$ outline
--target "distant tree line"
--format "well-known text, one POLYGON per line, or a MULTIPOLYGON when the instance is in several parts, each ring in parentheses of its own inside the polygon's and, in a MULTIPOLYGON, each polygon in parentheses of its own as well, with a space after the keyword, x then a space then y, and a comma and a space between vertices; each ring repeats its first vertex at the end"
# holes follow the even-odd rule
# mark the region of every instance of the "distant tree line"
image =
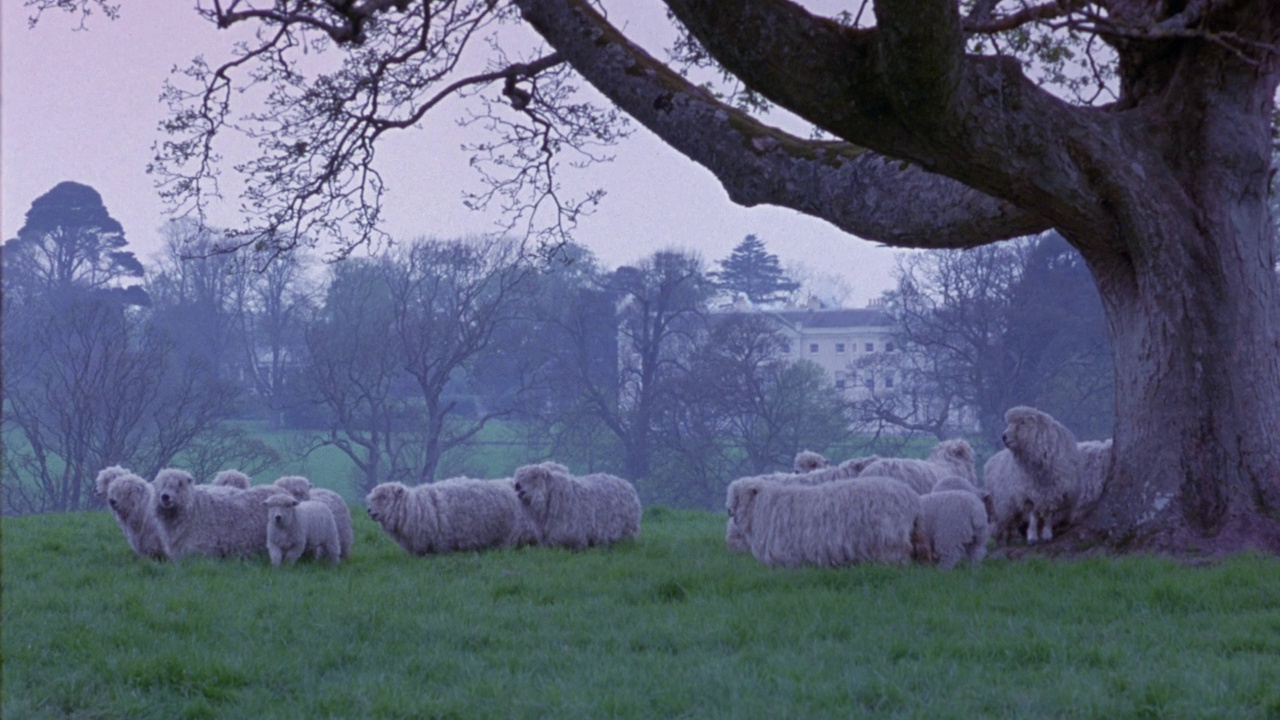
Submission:
POLYGON ((330 446, 351 459, 357 493, 389 480, 417 483, 471 471, 482 433, 500 419, 533 460, 553 458, 581 472, 609 471, 634 480, 648 502, 710 509, 722 503, 724 485, 735 477, 789 467, 797 450, 852 453, 856 436, 896 422, 895 438, 940 434, 934 417, 904 410, 913 394, 931 395, 920 407, 972 406, 985 421, 1015 399, 1044 403, 1059 417, 1075 402, 1082 418, 1099 416, 1096 385, 1104 388, 1110 374, 1099 370, 1093 307, 1076 295, 1079 274, 1059 244, 1027 240, 1002 256, 991 252, 921 254, 903 262, 898 289, 886 301, 920 367, 904 368, 899 398, 850 403, 818 365, 785 359, 781 329, 764 313, 715 312, 741 296, 763 306, 795 299, 798 288, 754 235, 746 238, 713 272, 693 253, 665 249, 614 271, 601 268, 586 248, 566 244, 551 261, 528 255, 516 241, 489 238, 411 240, 377 257, 353 257, 325 266, 303 251, 270 259, 224 252, 228 238, 186 220, 163 227, 163 248, 148 269, 127 249, 124 234, 92 187, 64 182, 34 202, 20 233, 4 245, 4 512, 21 513, 96 507, 89 487, 99 469, 119 462, 148 476, 171 464, 204 478, 230 466, 255 474, 282 463, 281 451, 247 427, 289 431, 288 458, 330 446), (1028 317, 1042 301, 1032 294, 1052 295, 1053 317, 1028 317), (968 290, 948 284, 963 277, 974 279, 968 290), (992 326, 970 326, 990 315, 992 326))

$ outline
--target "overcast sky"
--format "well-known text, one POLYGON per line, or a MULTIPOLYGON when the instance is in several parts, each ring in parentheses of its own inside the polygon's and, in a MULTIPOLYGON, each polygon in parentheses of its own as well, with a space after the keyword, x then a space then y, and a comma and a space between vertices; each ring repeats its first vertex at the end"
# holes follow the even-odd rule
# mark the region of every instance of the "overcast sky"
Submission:
MULTIPOLYGON (((92 17, 87 31, 74 30, 75 22, 60 13, 47 14, 35 29, 27 29, 27 11, 20 0, 0 1, 0 113, 2 153, 0 215, 4 240, 15 236, 32 201, 65 179, 87 184, 100 191, 109 213, 123 224, 132 249, 147 260, 159 245, 159 228, 167 218, 146 170, 164 109, 157 99, 168 73, 201 52, 213 63, 226 57, 230 39, 201 20, 184 1, 124 2, 119 21, 92 17)), ((889 287, 894 251, 848 235, 822 222, 789 210, 739 207, 731 203, 712 175, 639 129, 615 151, 616 161, 586 172, 572 181, 586 187, 603 187, 608 193, 594 216, 584 219, 575 235, 608 268, 636 262, 655 250, 670 247, 697 250, 710 265, 725 257, 746 234, 757 234, 788 268, 801 263, 811 272, 840 275, 850 290, 846 305, 861 306, 889 287)), ((463 208, 460 190, 480 188, 459 147, 462 141, 454 121, 462 112, 458 104, 437 115, 429 126, 407 132, 380 151, 381 165, 390 187, 384 227, 393 237, 435 236, 451 237, 493 230, 495 217, 463 208)))

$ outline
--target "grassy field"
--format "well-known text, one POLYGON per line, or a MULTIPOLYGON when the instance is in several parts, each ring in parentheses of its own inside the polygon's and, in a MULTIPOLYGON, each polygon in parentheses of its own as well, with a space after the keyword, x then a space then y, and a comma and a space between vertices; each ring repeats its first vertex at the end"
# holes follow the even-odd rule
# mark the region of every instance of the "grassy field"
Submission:
POLYGON ((641 539, 612 548, 575 553, 544 548, 423 558, 408 557, 355 507, 356 542, 351 560, 339 567, 311 563, 275 570, 265 561, 187 560, 176 566, 135 559, 107 512, 3 519, 3 718, 33 718, 847 718, 859 716, 929 718, 1280 718, 1280 559, 1249 555, 1198 568, 1151 558, 1001 561, 947 573, 924 567, 776 570, 724 551, 722 515, 651 508, 645 516, 641 539))

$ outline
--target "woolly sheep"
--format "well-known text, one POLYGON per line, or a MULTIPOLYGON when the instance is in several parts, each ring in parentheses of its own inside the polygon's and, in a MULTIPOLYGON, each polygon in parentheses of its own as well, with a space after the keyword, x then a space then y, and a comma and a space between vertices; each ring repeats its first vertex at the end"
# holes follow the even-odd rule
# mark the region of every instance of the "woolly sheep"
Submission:
POLYGON ((595 545, 604 545, 639 536, 642 503, 633 485, 624 479, 603 472, 573 477, 564 466, 554 463, 543 463, 519 467, 514 474, 514 488, 534 531, 537 544, 580 549, 595 545))
POLYGON ((263 501, 268 510, 268 522, 266 531, 268 552, 273 566, 279 566, 282 561, 291 565, 309 551, 317 558, 327 557, 336 565, 341 559, 337 524, 328 506, 316 500, 301 501, 286 492, 278 492, 263 501))
POLYGON ((275 481, 274 486, 301 500, 316 500, 326 505, 332 513, 337 526, 340 546, 340 557, 345 560, 349 557, 354 538, 352 519, 349 507, 340 494, 326 488, 317 488, 304 476, 283 476, 275 481))
POLYGON ((1081 454, 1071 432, 1048 414, 1027 406, 1015 406, 1005 413, 1007 426, 1001 438, 1007 448, 991 456, 984 468, 984 485, 991 494, 995 517, 993 533, 998 542, 1008 542, 1025 527, 1027 544, 1051 540, 1055 522, 1065 522, 1072 516, 1074 500, 1079 497, 1081 454))
POLYGON ((988 522, 994 521, 994 508, 990 493, 984 488, 979 487, 959 476, 950 476, 938 481, 931 490, 932 493, 957 490, 969 492, 977 496, 982 502, 986 511, 988 522))
POLYGON ((482 480, 466 478, 454 478, 411 488, 397 481, 377 485, 368 495, 366 501, 369 516, 408 553, 418 555, 510 547, 526 544, 533 538, 525 522, 519 499, 510 480, 482 480))
MULTIPOLYGON (((858 477, 864 468, 878 460, 877 455, 863 458, 853 458, 834 467, 829 466, 803 473, 771 473, 752 477, 762 481, 790 485, 818 485, 858 477)), ((736 525, 731 514, 726 520, 726 546, 731 552, 744 553, 749 551, 749 547, 740 529, 736 525)), ((749 478, 739 478, 744 480, 749 478)))
POLYGON ((107 503, 134 553, 138 556, 153 559, 166 559, 169 554, 152 506, 153 489, 150 483, 133 473, 116 474, 109 484, 106 493, 107 503))
POLYGON ((741 532, 753 556, 765 565, 776 566, 814 565, 831 567, 866 562, 904 564, 912 558, 928 553, 928 543, 923 533, 920 496, 902 481, 884 477, 863 477, 815 485, 788 484, 773 482, 757 477, 735 480, 727 489, 726 508, 741 532))
POLYGON ((217 473, 211 483, 213 486, 226 487, 237 489, 248 489, 251 484, 250 478, 242 472, 237 470, 224 470, 217 473))
POLYGON ((268 485, 253 486, 245 490, 229 491, 224 487, 195 484, 191 474, 179 469, 169 467, 158 474, 153 484, 153 510, 172 559, 176 560, 189 554, 223 557, 231 556, 246 557, 266 552, 267 509, 264 500, 278 490, 268 485))
POLYGON ((807 450, 803 450, 796 454, 793 465, 795 473, 805 473, 824 468, 829 466, 829 461, 822 455, 816 452, 807 450))
POLYGON ((1076 444, 1080 454, 1080 473, 1076 491, 1071 499, 1071 511, 1068 521, 1071 525, 1078 524, 1093 508, 1100 498, 1110 473, 1113 459, 1113 443, 1112 438, 1100 441, 1083 441, 1076 444))
POLYGON ((931 556, 935 558, 942 569, 952 569, 964 558, 975 564, 980 563, 986 555, 986 547, 990 532, 986 507, 975 493, 965 490, 942 490, 920 496, 923 516, 923 530, 931 546, 931 556))
POLYGON ((908 483, 919 495, 930 492, 935 483, 946 477, 956 475, 975 484, 977 480, 974 451, 968 442, 962 439, 954 439, 941 442, 933 448, 927 459, 893 458, 883 458, 866 466, 861 474, 896 478, 908 483))
POLYGON ((117 478, 126 475, 133 474, 131 471, 119 465, 115 465, 103 469, 97 475, 95 479, 95 489, 97 496, 105 500, 107 498, 108 490, 111 483, 117 478))

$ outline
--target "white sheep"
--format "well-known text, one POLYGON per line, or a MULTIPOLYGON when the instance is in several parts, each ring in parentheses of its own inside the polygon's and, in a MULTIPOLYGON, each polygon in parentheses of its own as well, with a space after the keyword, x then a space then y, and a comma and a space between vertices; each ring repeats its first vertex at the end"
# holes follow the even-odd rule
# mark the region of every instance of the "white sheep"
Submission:
POLYGON ((133 473, 127 471, 122 474, 116 474, 111 480, 106 492, 107 503, 131 548, 138 556, 153 559, 166 559, 169 555, 164 539, 152 506, 153 489, 150 483, 133 473))
POLYGON ((328 506, 333 516, 338 529, 340 548, 340 557, 344 559, 348 558, 354 541, 353 525, 349 506, 339 493, 325 488, 316 487, 304 476, 283 476, 275 481, 274 485, 292 495, 299 500, 316 500, 328 506))
POLYGON ((981 500, 986 510, 988 522, 994 522, 995 512, 990 492, 983 487, 979 487, 967 480, 958 476, 949 476, 938 481, 930 491, 934 493, 945 491, 960 490, 972 493, 981 500))
POLYGON ((283 562, 292 564, 309 551, 316 558, 325 557, 335 564, 340 562, 341 556, 337 524, 328 506, 316 500, 301 501, 286 492, 278 492, 263 501, 268 509, 267 548, 273 566, 279 566, 283 562))
POLYGON ((931 547, 931 557, 937 560, 942 569, 953 569, 961 560, 967 559, 974 564, 980 563, 985 557, 990 530, 986 507, 975 493, 965 490, 941 490, 920 496, 923 515, 923 528, 931 547))
POLYGON ((1066 524, 1077 512, 1076 504, 1081 497, 1081 453, 1071 432, 1048 414, 1025 405, 1009 408, 1005 415, 1007 426, 1001 438, 1007 448, 991 456, 984 468, 984 485, 990 493, 994 508, 994 535, 998 542, 1008 542, 1025 528, 1027 544, 1052 540, 1055 524, 1066 524))
POLYGON ((900 480, 882 477, 863 477, 814 485, 775 483, 758 477, 735 480, 727 490, 726 509, 740 530, 753 556, 762 563, 773 566, 813 565, 830 567, 867 562, 905 564, 912 558, 928 552, 928 542, 923 532, 920 496, 900 480))
POLYGON ((397 481, 377 485, 368 495, 366 501, 369 516, 407 552, 417 555, 511 547, 527 544, 531 534, 525 521, 518 497, 510 479, 482 480, 466 478, 454 478, 411 488, 397 481))
POLYGON ((573 477, 563 465, 549 462, 519 467, 514 474, 514 489, 535 532, 536 544, 579 549, 596 545, 604 545, 639 536, 642 509, 638 494, 632 484, 621 478, 603 472, 573 477))
POLYGON ((246 557, 266 552, 267 509, 263 501, 278 490, 270 485, 253 486, 246 490, 235 490, 207 485, 197 485, 190 474, 180 469, 168 468, 158 474, 153 484, 153 509, 171 558, 175 560, 189 554, 223 557, 231 556, 246 557))
POLYGON ((210 485, 221 487, 227 487, 237 489, 248 489, 252 483, 250 479, 245 473, 232 469, 218 472, 212 481, 210 485))
POLYGON ((826 457, 814 451, 806 450, 801 450, 795 457, 793 463, 793 468, 796 473, 806 473, 830 466, 826 457))
MULTIPOLYGON (((849 459, 834 467, 828 466, 802 473, 790 473, 778 472, 740 478, 734 482, 754 478, 762 481, 788 485, 819 485, 841 480, 846 480, 858 477, 865 467, 880 459, 876 456, 849 459)), ((725 540, 727 548, 732 552, 744 553, 749 551, 749 546, 740 528, 736 526, 734 518, 731 514, 727 519, 725 540)))
POLYGON ((102 469, 97 475, 95 479, 95 491, 98 497, 105 501, 110 485, 116 478, 133 473, 119 464, 102 469))
POLYGON ((882 458, 866 466, 861 475, 894 477, 907 483, 919 494, 929 493, 938 480, 955 475, 975 483, 977 479, 974 451, 967 441, 960 438, 941 442, 933 448, 926 459, 898 458, 882 458))
POLYGON ((1074 495, 1070 498, 1071 510, 1068 520, 1070 525, 1077 525, 1095 507, 1102 494, 1111 470, 1113 459, 1113 439, 1099 441, 1081 441, 1077 445, 1080 455, 1080 474, 1074 495))

